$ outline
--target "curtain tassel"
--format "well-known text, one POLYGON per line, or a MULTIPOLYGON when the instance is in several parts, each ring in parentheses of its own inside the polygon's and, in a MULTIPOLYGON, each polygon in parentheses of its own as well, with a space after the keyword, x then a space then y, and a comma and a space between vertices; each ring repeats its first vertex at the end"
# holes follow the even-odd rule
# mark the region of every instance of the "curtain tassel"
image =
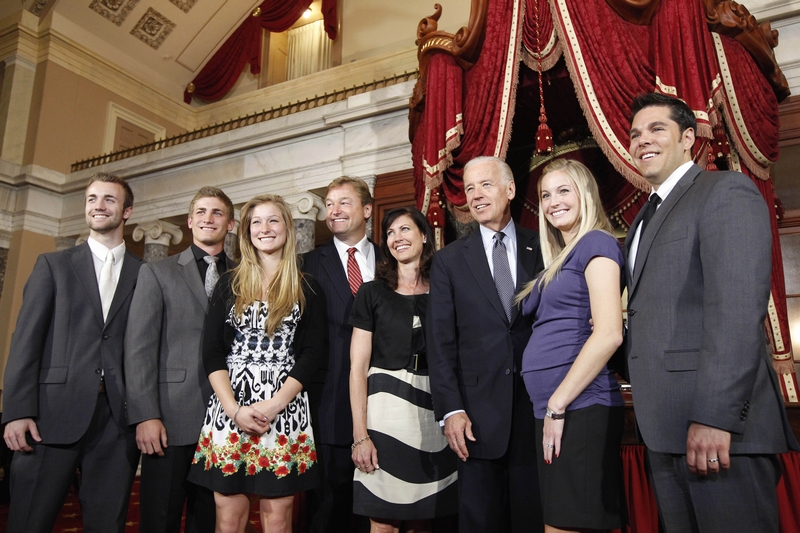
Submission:
POLYGON ((535 139, 536 141, 536 151, 537 155, 551 154, 554 148, 553 137, 552 131, 547 123, 547 118, 543 104, 540 109, 539 124, 535 139))

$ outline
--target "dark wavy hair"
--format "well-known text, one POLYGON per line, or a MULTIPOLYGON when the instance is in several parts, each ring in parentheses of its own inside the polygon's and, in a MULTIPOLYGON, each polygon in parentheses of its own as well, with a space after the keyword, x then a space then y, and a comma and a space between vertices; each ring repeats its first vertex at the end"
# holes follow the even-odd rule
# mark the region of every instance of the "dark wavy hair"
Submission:
POLYGON ((425 238, 420 259, 420 276, 422 281, 428 283, 431 262, 435 249, 433 231, 427 220, 418 209, 411 207, 402 207, 390 210, 384 215, 381 226, 381 233, 382 239, 381 243, 382 261, 377 263, 376 272, 376 278, 384 281, 389 288, 396 291, 398 284, 398 262, 390 252, 387 242, 387 231, 397 218, 404 215, 408 215, 425 238))
POLYGON ((677 123, 681 134, 689 128, 696 132, 697 128, 696 119, 694 114, 691 109, 683 100, 659 93, 648 93, 639 95, 635 97, 631 105, 631 111, 630 122, 632 123, 634 118, 638 112, 645 108, 654 106, 667 107, 670 111, 670 119, 677 123))

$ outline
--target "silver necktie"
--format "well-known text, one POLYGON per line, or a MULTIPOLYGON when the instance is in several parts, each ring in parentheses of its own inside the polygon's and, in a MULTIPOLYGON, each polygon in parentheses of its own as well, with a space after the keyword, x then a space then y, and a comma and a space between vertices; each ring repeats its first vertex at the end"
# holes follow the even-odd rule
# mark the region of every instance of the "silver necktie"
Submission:
POLYGON ((508 320, 511 321, 511 317, 512 303, 515 291, 515 287, 509 265, 506 247, 503 241, 505 235, 502 231, 494 234, 494 244, 492 252, 493 268, 494 279, 498 294, 506 314, 508 320))
POLYGON ((209 255, 202 258, 208 265, 205 277, 205 288, 208 298, 210 298, 213 292, 214 287, 219 279, 219 275, 217 265, 218 257, 209 255))

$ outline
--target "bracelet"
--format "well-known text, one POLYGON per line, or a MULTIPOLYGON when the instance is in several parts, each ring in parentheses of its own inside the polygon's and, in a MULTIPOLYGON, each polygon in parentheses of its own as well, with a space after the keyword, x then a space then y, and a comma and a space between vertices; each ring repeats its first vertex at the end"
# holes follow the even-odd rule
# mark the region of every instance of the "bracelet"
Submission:
POLYGON ((371 440, 369 434, 361 439, 355 442, 351 445, 351 452, 355 450, 356 447, 362 443, 368 440, 371 440))
POLYGON ((232 419, 235 425, 236 423, 236 416, 237 416, 239 411, 241 407, 241 405, 237 405, 237 410, 236 410, 234 415, 232 419))
POLYGON ((545 416, 552 419, 553 420, 561 420, 565 419, 566 416, 566 412, 560 413, 555 413, 548 405, 546 408, 546 414, 545 416))

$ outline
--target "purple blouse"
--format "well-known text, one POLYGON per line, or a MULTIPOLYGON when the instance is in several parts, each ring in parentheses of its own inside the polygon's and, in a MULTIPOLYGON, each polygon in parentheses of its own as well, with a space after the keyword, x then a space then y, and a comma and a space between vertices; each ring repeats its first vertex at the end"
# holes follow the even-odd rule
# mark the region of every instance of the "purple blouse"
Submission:
MULTIPOLYGON (((533 405, 535 418, 544 418, 548 400, 563 380, 584 344, 591 334, 589 294, 584 272, 591 259, 598 256, 610 258, 620 265, 620 271, 624 272, 623 253, 617 239, 604 232, 595 229, 583 236, 564 262, 559 273, 541 293, 535 288, 522 303, 522 314, 534 316, 531 336, 523 355, 522 374, 533 405)), ((604 367, 598 375, 568 407, 569 411, 593 405, 623 406, 619 384, 613 372, 604 367)))

